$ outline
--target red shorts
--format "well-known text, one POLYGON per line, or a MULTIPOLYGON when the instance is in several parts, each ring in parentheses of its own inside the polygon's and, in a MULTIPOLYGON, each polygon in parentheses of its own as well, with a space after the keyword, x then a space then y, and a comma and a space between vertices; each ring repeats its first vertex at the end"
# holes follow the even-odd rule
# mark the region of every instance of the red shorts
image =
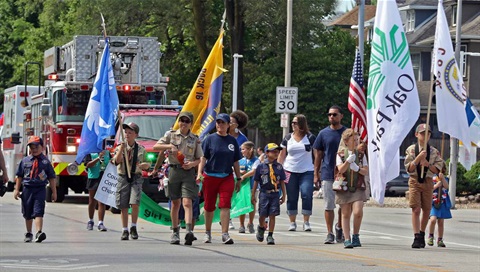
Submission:
POLYGON ((234 188, 234 180, 232 174, 226 177, 222 178, 209 176, 204 174, 203 188, 204 200, 204 210, 208 212, 213 212, 216 208, 216 203, 218 194, 219 196, 219 202, 218 207, 231 209, 231 199, 233 194, 234 188))

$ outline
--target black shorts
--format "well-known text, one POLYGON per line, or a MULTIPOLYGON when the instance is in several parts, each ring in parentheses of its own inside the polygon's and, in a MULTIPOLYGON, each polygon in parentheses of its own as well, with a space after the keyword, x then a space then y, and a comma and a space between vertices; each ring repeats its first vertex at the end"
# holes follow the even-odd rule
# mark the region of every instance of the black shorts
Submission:
POLYGON ((269 216, 278 216, 280 213, 280 208, 279 193, 277 192, 268 193, 264 192, 260 192, 259 197, 259 208, 258 206, 259 215, 262 216, 268 217, 269 216))
POLYGON ((96 191, 103 176, 104 171, 100 172, 100 173, 98 178, 90 178, 87 180, 86 189, 89 190, 94 190, 96 191))

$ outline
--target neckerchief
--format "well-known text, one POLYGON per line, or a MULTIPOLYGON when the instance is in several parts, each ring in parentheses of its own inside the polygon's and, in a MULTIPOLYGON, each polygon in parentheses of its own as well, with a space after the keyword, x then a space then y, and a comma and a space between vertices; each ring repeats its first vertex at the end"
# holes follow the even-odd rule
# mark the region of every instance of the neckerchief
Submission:
MULTIPOLYGON (((427 175, 428 170, 429 171, 428 167, 424 167, 424 177, 421 176, 421 167, 420 162, 416 167, 418 179, 419 183, 424 183, 427 175)), ((427 144, 427 155, 426 159, 429 163, 430 157, 430 145, 427 144)), ((415 155, 416 157, 419 153, 419 143, 415 144, 415 155)))
POLYGON ((32 179, 38 175, 39 165, 38 160, 39 162, 40 156, 33 156, 34 160, 30 174, 30 179, 32 179))
POLYGON ((277 185, 276 178, 273 167, 273 163, 269 163, 268 166, 269 164, 269 173, 271 182, 274 186, 274 190, 277 191, 277 185))

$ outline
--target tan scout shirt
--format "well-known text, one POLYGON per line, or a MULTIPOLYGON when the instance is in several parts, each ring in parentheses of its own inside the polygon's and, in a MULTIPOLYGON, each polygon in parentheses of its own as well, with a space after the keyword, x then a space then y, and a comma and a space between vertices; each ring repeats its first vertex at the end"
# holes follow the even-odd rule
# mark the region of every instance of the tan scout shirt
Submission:
MULTIPOLYGON (((417 180, 418 176, 416 168, 416 166, 414 172, 408 172, 409 166, 411 162, 412 164, 418 154, 415 154, 415 144, 410 146, 409 146, 406 151, 406 157, 404 163, 405 167, 411 178, 417 180)), ((430 164, 435 166, 437 169, 441 170, 443 166, 443 161, 438 150, 432 146, 430 144, 430 157, 429 162, 430 164)), ((431 178, 435 175, 429 170, 428 169, 426 178, 431 178)), ((423 147, 419 147, 419 152, 423 151, 423 147)))
MULTIPOLYGON (((146 158, 146 154, 145 147, 139 144, 138 145, 137 166, 135 170, 135 174, 140 174, 143 172, 142 171, 138 166, 139 163, 147 162, 146 158)), ((126 170, 124 164, 124 156, 122 153, 122 159, 121 163, 117 165, 117 170, 118 174, 123 175, 127 175, 126 170)), ((134 148, 134 146, 131 146, 131 147, 127 145, 127 154, 129 154, 129 164, 131 170, 133 160, 134 148)), ((117 146, 114 153, 115 155, 119 152, 120 146, 121 145, 117 146)))
MULTIPOLYGON (((160 139, 157 143, 162 144, 172 144, 176 146, 179 151, 183 153, 187 161, 195 161, 203 156, 203 151, 199 140, 197 136, 190 132, 185 136, 181 134, 180 130, 175 131, 171 131, 170 133, 166 133, 165 136, 160 139)), ((169 164, 183 164, 183 162, 179 162, 176 156, 169 156, 168 159, 169 164)))

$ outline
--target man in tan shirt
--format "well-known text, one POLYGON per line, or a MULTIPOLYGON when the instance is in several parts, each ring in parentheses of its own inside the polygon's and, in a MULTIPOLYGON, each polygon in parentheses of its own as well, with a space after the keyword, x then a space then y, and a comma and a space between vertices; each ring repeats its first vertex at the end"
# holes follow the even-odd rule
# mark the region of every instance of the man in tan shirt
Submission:
POLYGON ((195 181, 195 168, 199 163, 203 153, 199 138, 191 132, 191 127, 194 120, 193 114, 189 112, 181 112, 178 117, 179 129, 175 131, 171 131, 163 137, 154 145, 153 149, 162 151, 169 150, 168 161, 170 167, 169 172, 168 194, 172 204, 170 214, 171 212, 172 226, 173 232, 171 238, 171 244, 180 244, 179 229, 179 210, 182 203, 185 211, 186 234, 185 239, 185 245, 191 245, 194 239, 193 228, 193 210, 192 203, 198 194, 198 186, 195 181))
POLYGON ((409 204, 412 209, 412 225, 414 233, 414 241, 411 248, 425 248, 425 230, 428 223, 432 203, 433 185, 432 178, 434 174, 438 174, 442 167, 443 161, 438 150, 430 145, 424 150, 425 144, 429 141, 431 134, 431 130, 428 125, 428 135, 426 132, 427 128, 427 124, 421 124, 416 127, 415 135, 418 139, 418 143, 410 146, 406 149, 405 167, 410 176, 409 181, 409 204), (422 171, 423 166, 423 177, 421 177, 422 171), (420 220, 420 212, 422 213, 420 220))
POLYGON ((116 195, 116 202, 117 208, 121 210, 121 215, 123 231, 121 238, 121 240, 128 240, 130 234, 132 239, 138 239, 138 233, 136 228, 139 211, 139 207, 142 190, 143 179, 142 176, 142 170, 148 170, 150 166, 150 163, 146 162, 146 155, 145 148, 137 143, 135 139, 138 137, 139 129, 138 125, 132 122, 128 124, 123 124, 123 128, 125 133, 125 142, 119 144, 115 150, 114 161, 117 166, 117 171, 119 176, 116 195), (131 217, 132 223, 129 234, 128 229, 128 210, 131 205, 132 210, 131 217), (126 160, 124 154, 124 149, 126 151, 130 168, 130 178, 128 178, 126 160))

